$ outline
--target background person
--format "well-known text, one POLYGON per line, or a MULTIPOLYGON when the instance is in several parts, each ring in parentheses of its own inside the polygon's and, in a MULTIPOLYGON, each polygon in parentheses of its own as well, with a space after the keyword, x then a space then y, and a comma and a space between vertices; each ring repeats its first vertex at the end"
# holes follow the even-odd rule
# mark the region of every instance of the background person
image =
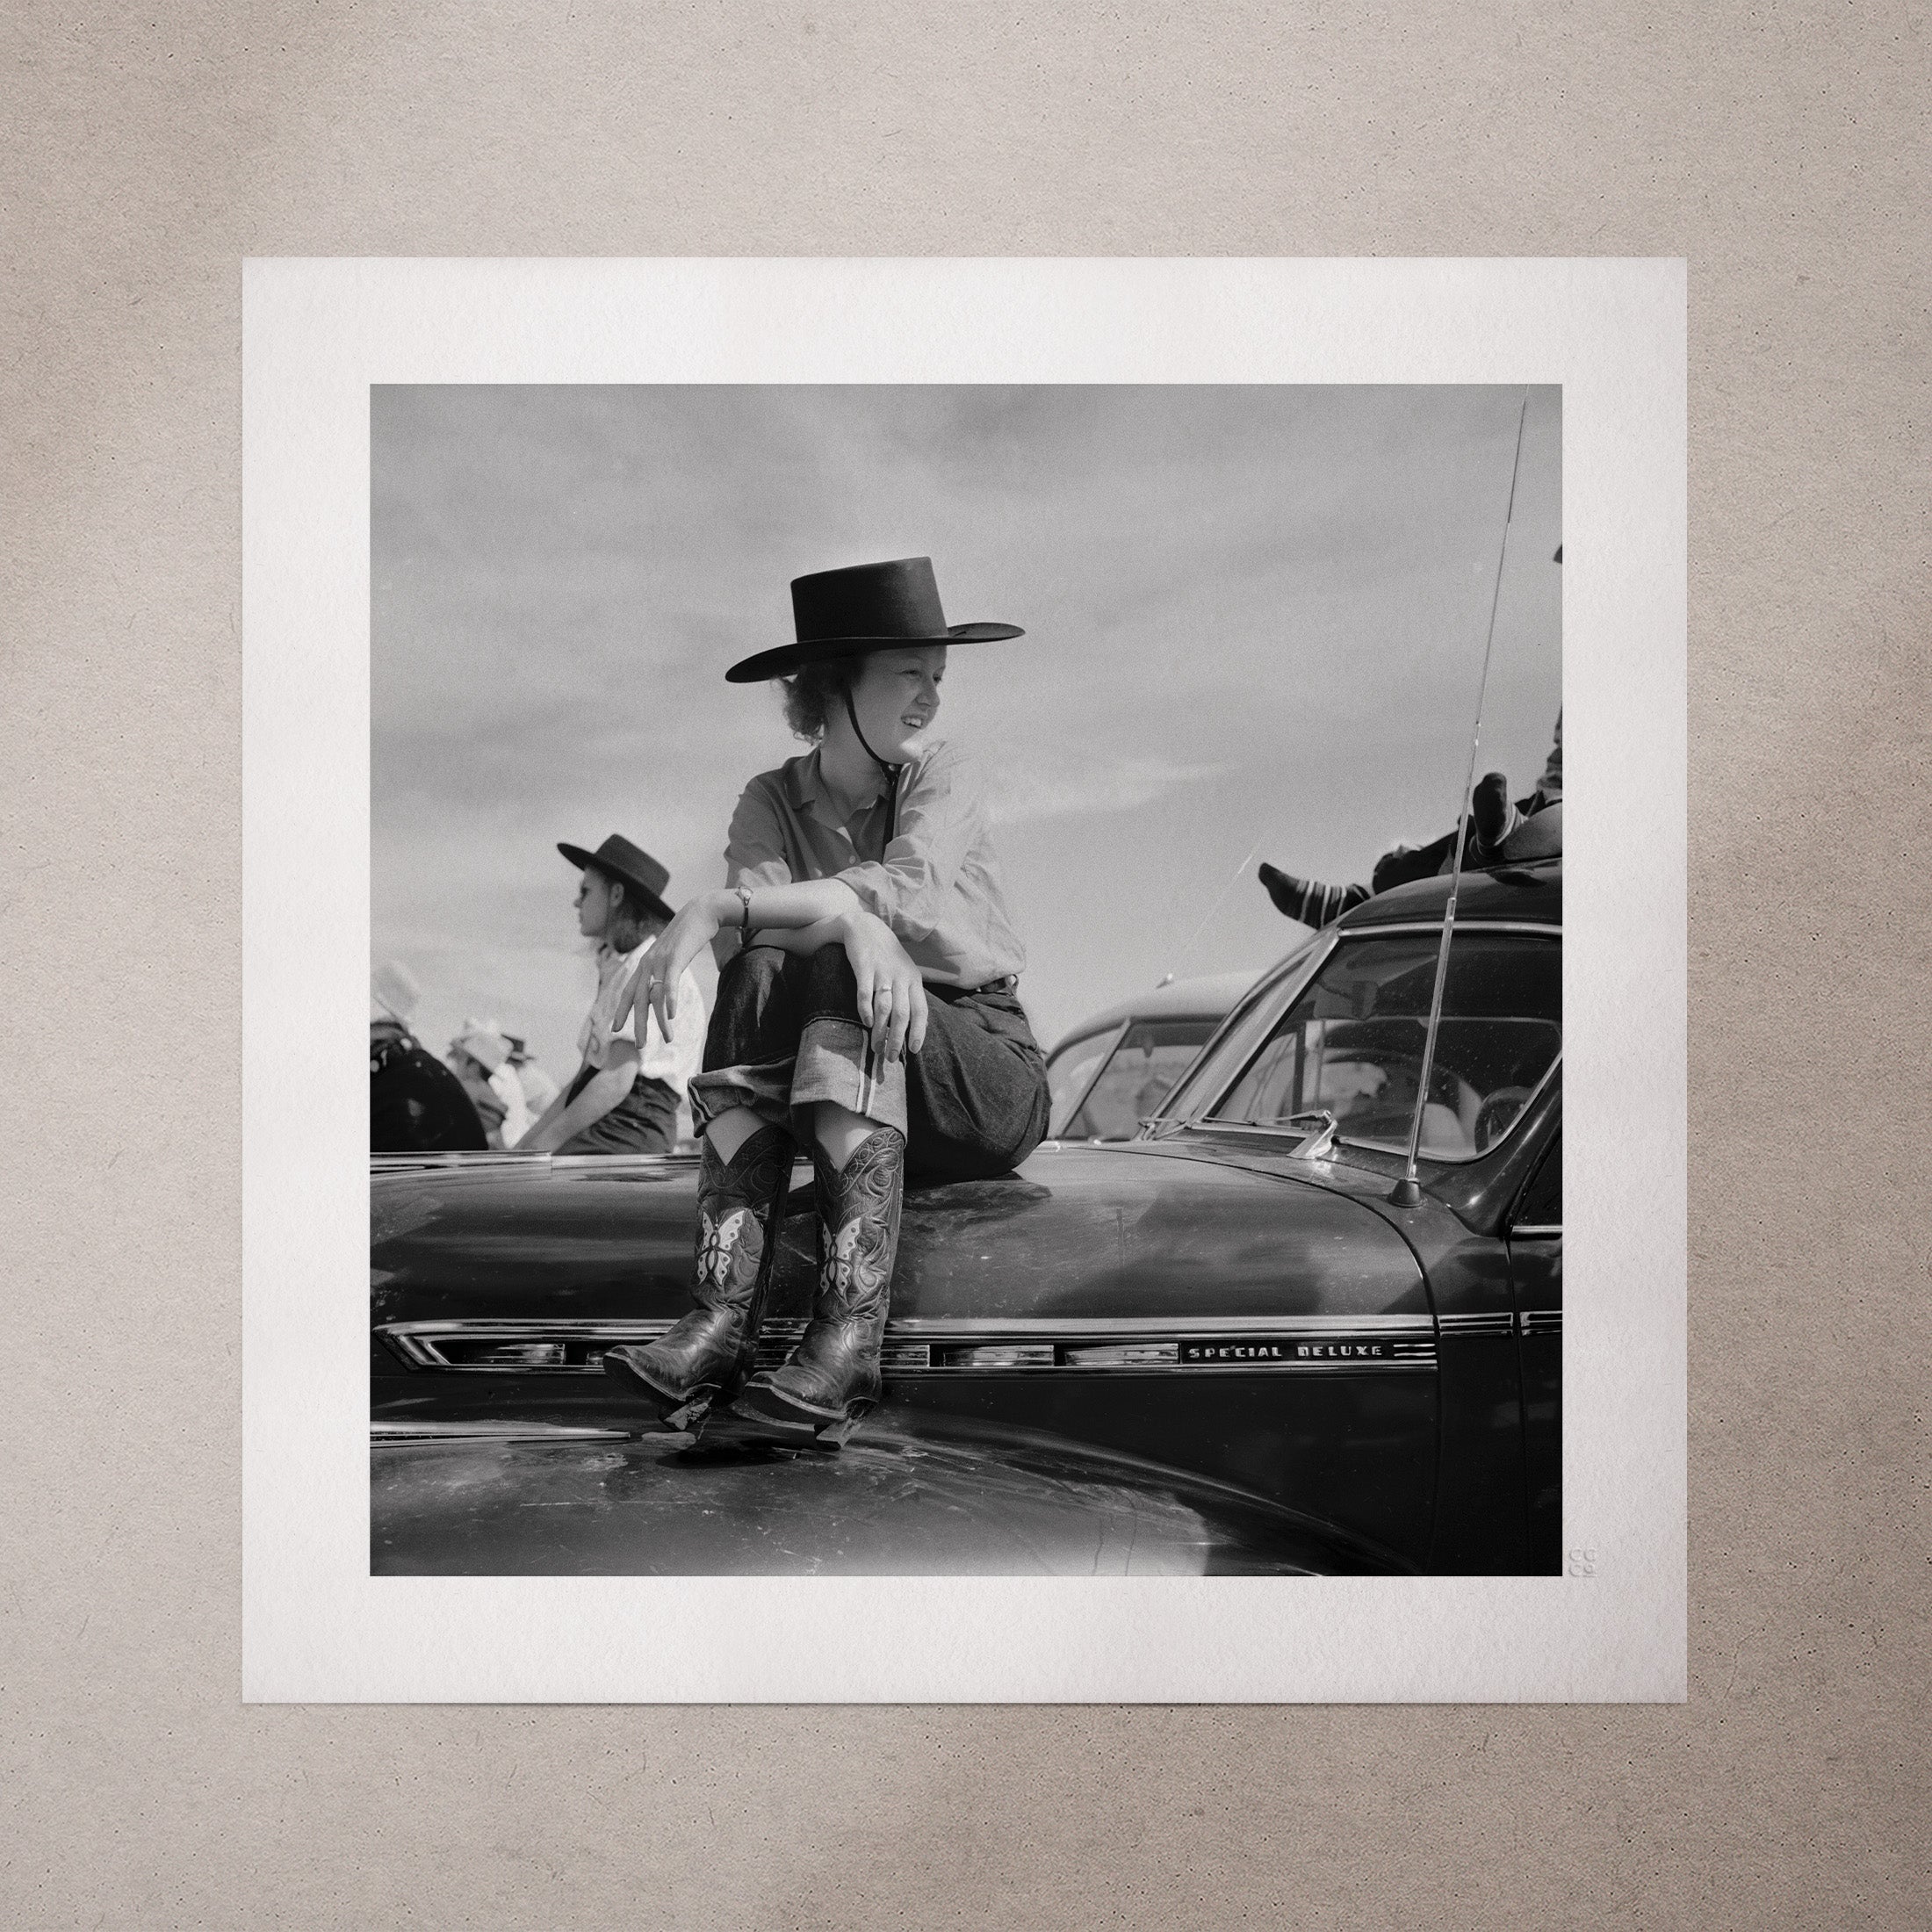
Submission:
POLYGON ((371 1150, 373 1154, 482 1150, 488 1143, 474 1107, 454 1074, 420 1045, 409 1027, 422 993, 415 981, 400 962, 389 961, 373 970, 371 982, 371 1150))
POLYGON ((509 1041, 493 1022, 466 1018, 458 1036, 451 1043, 450 1063, 478 1110, 491 1148, 513 1149, 530 1128, 530 1121, 519 1078, 510 1063, 509 1041))
POLYGON ((575 901, 580 933, 597 941, 598 991, 578 1036, 581 1061, 578 1073, 518 1144, 526 1150, 581 1154, 669 1153, 676 1143, 680 1107, 703 1060, 706 1013, 696 977, 686 970, 679 985, 675 1013, 661 1022, 646 1006, 633 1011, 629 996, 638 962, 674 915, 661 896, 669 875, 658 861, 621 835, 612 834, 593 853, 563 842, 558 849, 582 872, 575 901))
POLYGON ((557 1084, 530 1054, 526 1039, 505 1033, 509 1049, 509 1064, 515 1071, 523 1095, 526 1109, 532 1123, 539 1119, 560 1091, 557 1084))
MULTIPOLYGON (((1447 874, 1455 864, 1457 833, 1453 830, 1420 848, 1399 843, 1377 859, 1370 884, 1337 885, 1299 878, 1263 861, 1257 874, 1277 909, 1287 917, 1319 930, 1375 895, 1415 880, 1447 874)), ((1530 819, 1562 804, 1561 713, 1558 713, 1551 750, 1536 787, 1525 797, 1511 803, 1506 775, 1489 772, 1474 788, 1462 852, 1463 869, 1478 870, 1504 863, 1503 845, 1530 819)), ((1540 847, 1561 851, 1561 812, 1546 823, 1554 829, 1540 847)))
MULTIPOLYGON (((1293 920, 1320 929, 1372 897, 1413 880, 1447 874, 1454 867, 1457 833, 1453 831, 1421 848, 1398 843, 1376 861, 1370 884, 1337 885, 1298 878, 1263 861, 1257 874, 1276 909, 1293 920)), ((1552 747, 1536 787, 1527 797, 1511 804, 1506 775, 1491 771, 1474 788, 1464 837, 1463 866, 1472 870, 1503 863, 1503 845, 1528 819, 1562 804, 1562 739, 1561 708, 1554 726, 1552 747)), ((1561 850, 1561 811, 1546 822, 1535 852, 1518 856, 1543 855, 1561 850)), ((1563 563, 1561 543, 1552 557, 1556 566, 1563 563)))

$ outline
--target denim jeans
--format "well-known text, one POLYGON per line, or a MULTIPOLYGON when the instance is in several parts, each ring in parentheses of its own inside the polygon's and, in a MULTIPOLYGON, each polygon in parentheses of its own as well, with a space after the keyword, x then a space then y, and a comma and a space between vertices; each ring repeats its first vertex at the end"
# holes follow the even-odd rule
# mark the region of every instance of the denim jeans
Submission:
POLYGON ((1042 1057, 1016 994, 927 984, 928 1028, 919 1054, 886 1063, 857 1020, 856 983, 843 948, 833 944, 810 956, 759 946, 739 953, 723 970, 710 1023, 703 1071, 690 1084, 694 1116, 699 1123, 740 1104, 809 1142, 811 1108, 820 1100, 831 1101, 905 1135, 907 1177, 930 1180, 981 1179, 1008 1171, 1027 1156, 1045 1135, 1050 1104, 1042 1057))
MULTIPOLYGON (((607 1114, 563 1143, 555 1151, 563 1155, 667 1154, 675 1143, 678 1097, 667 1084, 639 1073, 624 1098, 607 1114)), ((597 1070, 586 1066, 573 1080, 566 1094, 566 1103, 584 1089, 597 1070)))

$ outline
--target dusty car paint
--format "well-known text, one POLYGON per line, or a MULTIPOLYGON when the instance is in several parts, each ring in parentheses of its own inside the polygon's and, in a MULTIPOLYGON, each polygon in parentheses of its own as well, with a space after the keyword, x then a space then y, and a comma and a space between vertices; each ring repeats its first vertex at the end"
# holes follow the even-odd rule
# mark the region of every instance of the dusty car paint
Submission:
POLYGON ((989 1443, 963 1430, 941 1434, 889 1409, 838 1456, 738 1442, 725 1423, 693 1446, 683 1438, 456 1437, 378 1443, 372 1449, 371 1568, 376 1574, 732 1574, 1086 1575, 1287 1575, 1362 1568, 1364 1559, 1289 1515, 1143 1463, 1025 1440, 1005 1430, 989 1443))

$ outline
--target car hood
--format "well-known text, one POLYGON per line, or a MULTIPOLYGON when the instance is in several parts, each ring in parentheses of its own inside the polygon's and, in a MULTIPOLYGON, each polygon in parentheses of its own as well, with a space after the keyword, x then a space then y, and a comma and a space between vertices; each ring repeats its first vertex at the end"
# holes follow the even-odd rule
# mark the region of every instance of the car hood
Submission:
MULTIPOLYGON (((1424 1315, 1429 1304, 1411 1249, 1370 1206, 1294 1174, 1141 1143, 1121 1147, 1044 1146, 1013 1173, 989 1180, 907 1189, 892 1294, 893 1319, 977 1317, 1155 1318, 1173 1316, 1424 1315)), ((481 1317, 672 1318, 688 1308, 697 1173, 696 1161, 443 1158, 439 1163, 378 1162, 371 1181, 371 1294, 375 1323, 481 1317)), ((807 1311, 816 1268, 815 1196, 801 1164, 787 1208, 770 1308, 777 1317, 807 1311)))
POLYGON ((948 1427, 889 1404, 838 1454, 734 1440, 728 1419, 714 1424, 696 1445, 686 1437, 512 1424, 380 1424, 372 1445, 371 1572, 378 1575, 1271 1575, 1356 1573, 1370 1566, 1362 1556, 1296 1514, 1157 1465, 1003 1429, 982 1439, 956 1418, 948 1427))

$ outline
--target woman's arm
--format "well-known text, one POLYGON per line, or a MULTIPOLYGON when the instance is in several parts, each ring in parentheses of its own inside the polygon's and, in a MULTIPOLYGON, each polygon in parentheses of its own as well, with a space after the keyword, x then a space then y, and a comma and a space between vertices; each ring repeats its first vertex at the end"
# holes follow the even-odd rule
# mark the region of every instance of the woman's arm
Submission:
POLYGON ((984 833, 984 788, 975 762, 956 746, 940 743, 905 770, 897 797, 895 833, 880 860, 854 862, 834 876, 852 890, 861 905, 887 924, 902 941, 915 943, 928 937, 945 912, 968 858, 984 833))
POLYGON ((520 1150, 544 1150, 554 1143, 545 1137, 552 1123, 560 1117, 566 1105, 565 1091, 560 1090, 518 1143, 520 1150))
MULTIPOLYGON (((835 943, 844 945, 858 985, 858 1019, 871 1030, 875 1047, 890 1061, 921 1049, 926 1032, 926 1001, 919 970, 885 923, 862 909, 850 889, 836 879, 753 888, 751 935, 758 941, 802 951, 835 943)), ((723 929, 742 924, 746 909, 739 891, 722 889, 701 894, 688 902, 646 953, 618 1006, 618 1026, 639 998, 648 999, 667 1037, 677 1009, 677 984, 691 959, 723 929)))
POLYGON ((607 1062, 567 1104, 561 1095, 516 1145, 525 1150, 551 1151, 611 1112, 627 1096, 637 1078, 639 1059, 634 1044, 625 1040, 612 1040, 607 1062))
POLYGON ((745 935, 743 943, 747 946, 763 945, 808 956, 829 944, 844 944, 845 925, 839 919, 825 919, 807 926, 793 927, 765 927, 745 935))

